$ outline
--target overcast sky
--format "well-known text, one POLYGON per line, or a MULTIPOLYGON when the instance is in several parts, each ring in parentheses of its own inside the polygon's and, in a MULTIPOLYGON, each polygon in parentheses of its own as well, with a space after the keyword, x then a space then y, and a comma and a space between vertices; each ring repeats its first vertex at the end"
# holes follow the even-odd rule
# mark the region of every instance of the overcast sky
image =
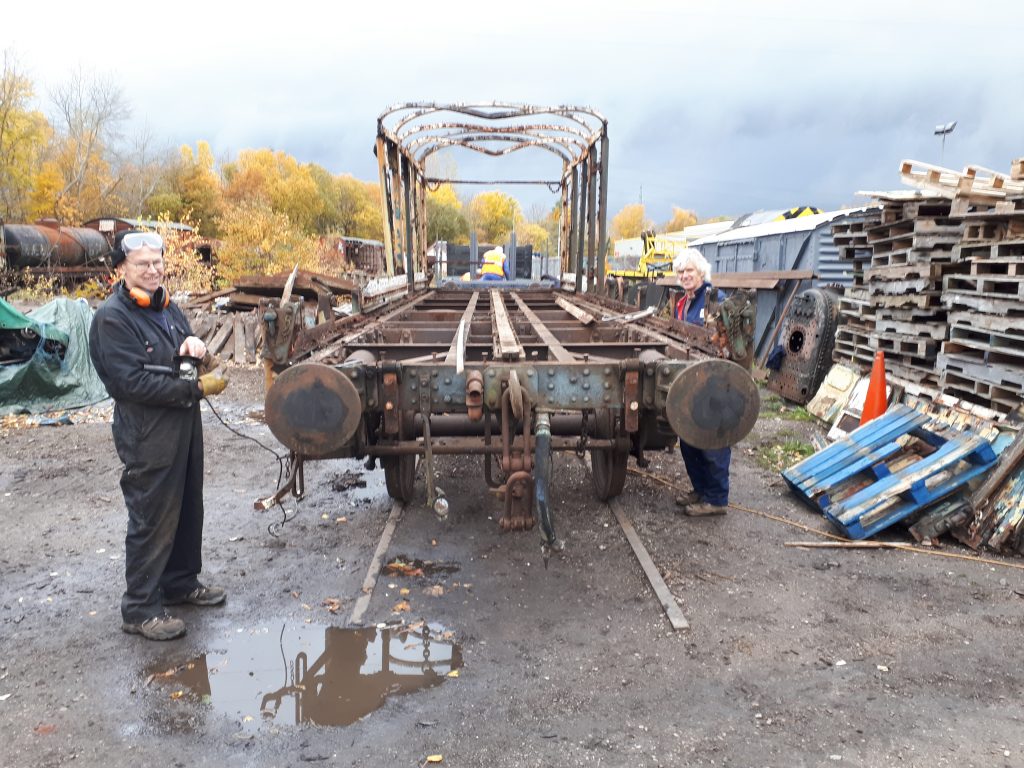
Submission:
MULTIPOLYGON (((959 121, 945 145, 943 164, 957 169, 971 163, 1007 172, 1012 158, 1024 156, 1024 5, 1020 0, 764 2, 760 0, 592 3, 519 0, 513 3, 460 2, 200 2, 142 3, 113 0, 6 4, 0 22, 0 47, 12 53, 37 86, 40 108, 49 111, 48 93, 75 69, 112 78, 122 88, 135 125, 147 124, 168 147, 207 139, 220 159, 231 159, 243 148, 268 147, 365 180, 377 179, 372 148, 379 112, 396 103, 497 101, 590 106, 610 122, 609 210, 641 200, 656 223, 668 219, 672 204, 696 210, 702 218, 809 204, 830 210, 857 201, 857 189, 897 189, 902 158, 940 163, 940 139, 932 133, 938 123, 959 121)), ((553 155, 537 150, 496 160, 469 153, 451 156, 462 177, 557 178, 560 168, 553 155)), ((528 211, 532 203, 554 204, 554 195, 511 187, 528 211)))

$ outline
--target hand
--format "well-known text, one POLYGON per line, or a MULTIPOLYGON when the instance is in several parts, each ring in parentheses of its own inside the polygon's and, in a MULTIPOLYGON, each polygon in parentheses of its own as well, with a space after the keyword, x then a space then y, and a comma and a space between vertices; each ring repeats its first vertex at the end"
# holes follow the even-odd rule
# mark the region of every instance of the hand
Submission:
POLYGON ((179 355, 185 355, 201 359, 207 354, 207 349, 202 340, 194 336, 189 336, 184 340, 179 349, 179 355))
POLYGON ((203 396, 209 396, 219 394, 224 391, 228 383, 228 379, 210 372, 199 377, 198 383, 203 396))

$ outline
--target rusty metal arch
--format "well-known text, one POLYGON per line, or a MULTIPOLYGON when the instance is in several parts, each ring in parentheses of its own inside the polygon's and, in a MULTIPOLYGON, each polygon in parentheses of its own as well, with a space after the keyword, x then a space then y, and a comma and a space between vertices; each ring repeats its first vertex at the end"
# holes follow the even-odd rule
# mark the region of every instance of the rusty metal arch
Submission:
POLYGON ((456 103, 413 102, 391 106, 379 115, 375 151, 379 166, 385 246, 389 273, 404 270, 413 288, 415 272, 426 267, 426 190, 442 183, 545 184, 561 192, 559 255, 562 269, 576 272, 576 288, 581 291, 585 274, 591 289, 603 283, 605 250, 607 245, 607 193, 608 145, 607 121, 603 115, 587 106, 540 106, 500 102, 456 103), (493 157, 505 156, 521 150, 540 149, 559 157, 562 166, 557 180, 435 179, 426 177, 425 160, 441 149, 452 147, 466 149, 493 157), (451 120, 439 119, 444 113, 455 115, 451 120))

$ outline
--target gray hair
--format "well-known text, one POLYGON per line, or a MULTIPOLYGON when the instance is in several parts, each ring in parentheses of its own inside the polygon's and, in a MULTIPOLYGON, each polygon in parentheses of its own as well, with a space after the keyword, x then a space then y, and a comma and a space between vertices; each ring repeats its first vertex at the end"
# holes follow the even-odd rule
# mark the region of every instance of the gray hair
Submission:
POLYGON ((711 277, 711 269, 709 263, 700 251, 694 248, 685 248, 676 255, 673 260, 673 268, 675 272, 679 272, 688 266, 694 266, 702 276, 702 281, 710 281, 711 277))

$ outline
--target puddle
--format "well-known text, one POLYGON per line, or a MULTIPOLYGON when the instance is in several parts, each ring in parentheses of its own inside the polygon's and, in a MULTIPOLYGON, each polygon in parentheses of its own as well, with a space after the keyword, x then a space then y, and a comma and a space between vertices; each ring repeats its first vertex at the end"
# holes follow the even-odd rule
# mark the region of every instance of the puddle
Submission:
POLYGON ((452 642, 452 632, 421 622, 406 626, 349 629, 311 624, 290 624, 227 636, 222 646, 171 669, 159 664, 146 670, 147 682, 166 692, 168 707, 204 706, 241 721, 243 729, 255 730, 265 723, 284 725, 305 723, 326 726, 345 726, 381 707, 388 696, 401 695, 441 684, 449 673, 463 666, 460 647, 452 642))

